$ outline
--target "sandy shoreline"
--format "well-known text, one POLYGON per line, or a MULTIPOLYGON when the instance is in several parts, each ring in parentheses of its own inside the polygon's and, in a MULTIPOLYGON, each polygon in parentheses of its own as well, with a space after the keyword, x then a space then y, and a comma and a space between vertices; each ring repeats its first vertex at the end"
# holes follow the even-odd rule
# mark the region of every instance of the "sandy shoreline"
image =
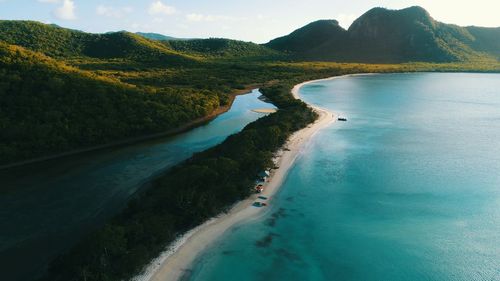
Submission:
MULTIPOLYGON (((252 195, 251 197, 236 204, 228 213, 212 219, 185 234, 172 245, 159 257, 150 264, 143 274, 133 279, 135 281, 170 281, 179 280, 186 272, 201 252, 207 248, 225 232, 235 225, 242 222, 257 218, 267 210, 266 206, 262 208, 253 207, 252 204, 256 200, 258 195, 252 195)), ((281 185, 287 174, 306 142, 318 131, 336 120, 336 115, 324 109, 310 105, 318 114, 319 116, 316 122, 301 130, 294 133, 288 140, 284 147, 285 149, 280 150, 275 160, 276 165, 278 169, 272 170, 268 181, 265 186, 265 191, 261 195, 269 198, 268 203, 272 204, 272 200, 281 185)), ((299 99, 298 92, 303 85, 319 81, 319 80, 313 80, 296 85, 292 90, 293 97, 299 99)), ((333 79, 334 77, 321 80, 333 79)))
POLYGON ((258 113, 273 113, 277 111, 277 109, 254 109, 251 111, 258 113))

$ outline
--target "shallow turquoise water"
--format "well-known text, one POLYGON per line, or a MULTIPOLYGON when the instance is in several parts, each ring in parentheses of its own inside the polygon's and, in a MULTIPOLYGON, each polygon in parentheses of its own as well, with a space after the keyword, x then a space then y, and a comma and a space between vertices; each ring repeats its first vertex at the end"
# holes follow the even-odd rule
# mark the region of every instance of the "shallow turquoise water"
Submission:
POLYGON ((302 88, 301 97, 306 101, 346 115, 350 121, 335 124, 319 132, 307 146, 290 172, 281 190, 271 203, 272 207, 263 218, 238 226, 224 236, 209 250, 200 257, 187 278, 191 280, 357 280, 369 281, 406 280, 500 280, 500 74, 432 74, 424 73, 357 76, 310 84, 302 88))
POLYGON ((129 146, 93 152, 0 171, 0 280, 17 281, 33 280, 44 270, 50 259, 76 242, 82 235, 100 225, 108 218, 120 210, 135 192, 156 174, 191 156, 193 153, 205 150, 223 141, 226 137, 239 131, 249 123, 264 115, 250 111, 257 108, 276 108, 271 104, 259 99, 260 93, 255 89, 251 94, 238 96, 229 111, 219 116, 209 123, 173 137, 168 137, 129 146))

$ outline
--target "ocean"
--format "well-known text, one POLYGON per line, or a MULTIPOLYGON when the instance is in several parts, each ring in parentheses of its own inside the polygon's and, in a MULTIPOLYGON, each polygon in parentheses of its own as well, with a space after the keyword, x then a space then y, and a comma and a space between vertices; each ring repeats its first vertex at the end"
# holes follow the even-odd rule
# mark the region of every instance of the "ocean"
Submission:
POLYGON ((186 280, 274 280, 329 280, 352 281, 432 280, 447 281, 500 280, 500 74, 445 73, 417 73, 350 76, 309 84, 300 89, 300 96, 305 101, 348 117, 348 122, 337 122, 317 133, 302 151, 266 214, 257 219, 235 226, 199 257, 186 276, 186 280))

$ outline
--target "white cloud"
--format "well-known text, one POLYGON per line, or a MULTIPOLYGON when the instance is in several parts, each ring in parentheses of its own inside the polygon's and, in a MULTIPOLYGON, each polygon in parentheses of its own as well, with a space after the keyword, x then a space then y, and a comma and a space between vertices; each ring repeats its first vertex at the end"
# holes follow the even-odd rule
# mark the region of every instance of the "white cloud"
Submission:
POLYGON ((350 14, 340 14, 335 17, 335 18, 339 23, 339 25, 346 29, 348 29, 355 19, 356 20, 358 17, 358 15, 350 14))
POLYGON ((37 0, 38 2, 45 3, 58 3, 61 1, 59 0, 37 0))
POLYGON ((133 8, 129 7, 116 7, 101 5, 99 5, 96 9, 96 13, 101 16, 116 18, 122 18, 128 14, 129 14, 133 12, 133 8))
POLYGON ((244 20, 245 18, 232 17, 228 16, 216 15, 208 15, 193 13, 186 15, 186 19, 191 22, 205 22, 226 21, 235 21, 244 20))
POLYGON ((150 4, 149 9, 149 13, 152 15, 171 15, 177 13, 177 11, 175 7, 166 5, 161 1, 158 0, 150 4))
POLYGON ((197 14, 194 13, 186 15, 186 19, 189 21, 197 22, 199 21, 203 21, 205 18, 205 16, 201 14, 197 14))
POLYGON ((72 0, 63 0, 62 5, 54 11, 54 16, 58 18, 58 19, 67 20, 72 20, 76 19, 74 1, 72 0))

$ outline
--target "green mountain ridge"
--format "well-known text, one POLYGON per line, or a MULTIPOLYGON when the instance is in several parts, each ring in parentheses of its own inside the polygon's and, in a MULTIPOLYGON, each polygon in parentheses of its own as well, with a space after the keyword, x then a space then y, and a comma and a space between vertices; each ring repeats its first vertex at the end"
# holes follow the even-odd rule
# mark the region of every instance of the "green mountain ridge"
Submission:
POLYGON ((247 57, 267 57, 279 55, 279 52, 267 47, 255 43, 221 38, 211 38, 207 39, 176 40, 174 40, 161 42, 175 51, 203 56, 214 57, 236 58, 247 57))
POLYGON ((288 35, 272 40, 264 45, 279 51, 291 52, 296 58, 307 60, 320 60, 354 62, 376 62, 381 63, 418 61, 425 62, 454 62, 490 59, 498 58, 500 47, 500 43, 498 39, 499 29, 463 27, 439 22, 433 19, 425 9, 416 6, 400 10, 391 10, 383 8, 373 8, 354 21, 348 30, 342 29, 335 20, 326 20, 318 21, 300 28, 288 35))
POLYGON ((39 23, 34 21, 12 21, 0 20, 0 40, 9 44, 20 46, 33 51, 40 52, 51 57, 62 59, 85 57, 99 59, 125 59, 140 62, 167 64, 184 64, 208 57, 222 58, 249 57, 263 57, 276 56, 278 52, 264 46, 253 43, 220 38, 200 39, 180 39, 153 33, 131 33, 126 31, 112 32, 100 34, 85 33, 81 31, 63 28, 56 25, 39 23))
POLYGON ((130 59, 139 61, 181 63, 196 59, 168 48, 159 42, 147 39, 141 36, 127 32, 117 32, 101 34, 93 34, 54 26, 32 21, 0 21, 0 40, 9 44, 21 46, 30 50, 43 53, 54 58, 88 57, 92 58, 107 59, 117 58, 122 59, 130 59))
POLYGON ((179 40, 183 40, 183 39, 170 36, 162 35, 164 34, 154 33, 137 32, 134 34, 136 34, 143 37, 147 39, 161 41, 179 40))
POLYGON ((494 56, 500 61, 500 27, 494 28, 481 27, 471 26, 465 27, 469 33, 473 36, 473 40, 470 45, 476 50, 488 53, 494 56))

